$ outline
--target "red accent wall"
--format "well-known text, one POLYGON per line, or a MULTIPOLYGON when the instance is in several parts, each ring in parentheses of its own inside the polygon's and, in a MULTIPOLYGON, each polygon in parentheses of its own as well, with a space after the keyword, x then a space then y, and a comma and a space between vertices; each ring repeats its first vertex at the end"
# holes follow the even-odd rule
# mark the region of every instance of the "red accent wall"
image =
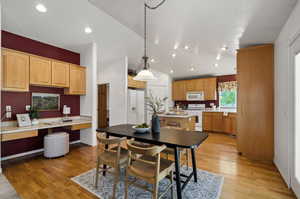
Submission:
MULTIPOLYGON (((18 35, 5 31, 1 31, 1 43, 3 47, 50 58, 75 64, 80 64, 80 54, 44 43, 37 41, 18 35)), ((12 106, 12 120, 16 120, 16 113, 25 113, 25 105, 31 105, 31 93, 34 92, 51 93, 60 94, 60 105, 61 109, 64 105, 71 107, 71 115, 80 115, 80 96, 70 95, 64 95, 64 88, 52 88, 44 87, 30 86, 30 92, 15 92, 1 91, 1 107, 2 113, 5 109, 5 106, 8 105, 12 106)), ((2 157, 15 154, 43 148, 43 138, 46 133, 45 131, 39 131, 39 135, 36 137, 17 140, 5 142, 2 143, 1 148, 2 157)), ((47 111, 39 113, 40 118, 53 117, 62 117, 62 110, 57 111, 47 111)), ((79 131, 70 132, 70 141, 79 140, 80 137, 79 131)), ((58 131, 63 130, 58 128, 54 130, 58 131)))
MULTIPOLYGON (((210 103, 214 103, 217 106, 219 106, 219 97, 217 94, 217 100, 200 101, 199 102, 195 101, 191 102, 187 101, 177 101, 176 100, 175 105, 179 105, 181 107, 186 107, 189 103, 194 104, 206 104, 204 105, 208 108, 210 107, 210 103)), ((237 79, 236 80, 236 75, 226 75, 222 76, 217 76, 217 92, 218 90, 218 84, 219 82, 236 81, 237 79)))

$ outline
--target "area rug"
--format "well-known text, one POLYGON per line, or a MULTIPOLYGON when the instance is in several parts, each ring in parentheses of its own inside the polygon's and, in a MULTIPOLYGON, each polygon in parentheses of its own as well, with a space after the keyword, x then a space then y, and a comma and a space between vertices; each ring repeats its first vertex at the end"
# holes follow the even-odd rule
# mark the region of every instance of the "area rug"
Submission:
POLYGON ((17 194, 15 190, 8 181, 4 175, 0 174, 0 198, 3 199, 18 199, 20 198, 17 194))
MULTIPOLYGON (((193 179, 193 177, 183 191, 182 195, 184 199, 219 199, 223 185, 224 177, 219 175, 198 169, 197 170, 198 181, 196 184, 193 179)), ((111 196, 113 188, 113 178, 112 174, 108 173, 105 177, 101 175, 99 178, 99 182, 97 190, 94 186, 95 178, 95 168, 77 176, 70 179, 75 182, 84 188, 98 197, 102 199, 109 199, 111 196)), ((129 186, 128 197, 130 199, 150 199, 152 194, 134 186, 129 186)), ((116 195, 116 199, 123 199, 125 194, 124 171, 122 172, 121 182, 118 183, 116 195)), ((160 182, 159 187, 159 191, 161 194, 169 184, 169 179, 165 179, 160 182)), ((192 172, 192 168, 181 167, 181 172, 186 175, 192 172)), ((140 184, 146 185, 150 188, 152 186, 141 180, 140 179, 140 184)), ((162 198, 166 199, 171 199, 171 194, 169 193, 162 198)), ((174 196, 176 196, 176 185, 174 185, 174 196)))

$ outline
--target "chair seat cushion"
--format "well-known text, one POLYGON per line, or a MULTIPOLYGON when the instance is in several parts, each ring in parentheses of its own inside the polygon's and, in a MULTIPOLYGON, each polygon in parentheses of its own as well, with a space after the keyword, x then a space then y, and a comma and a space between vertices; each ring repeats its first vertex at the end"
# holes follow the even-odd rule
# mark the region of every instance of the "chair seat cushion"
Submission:
MULTIPOLYGON (((100 160, 104 163, 110 163, 114 164, 116 160, 117 156, 116 150, 117 152, 117 147, 115 147, 110 150, 114 150, 112 151, 105 151, 99 154, 99 156, 100 160)), ((122 148, 121 149, 120 154, 120 158, 119 165, 122 165, 127 163, 128 159, 128 151, 126 149, 122 148)))
MULTIPOLYGON (((148 178, 154 178, 156 170, 156 169, 155 165, 153 165, 143 162, 138 161, 134 161, 131 163, 133 164, 128 167, 129 172, 133 172, 131 173, 138 176, 142 176, 148 178)), ((160 161, 160 173, 165 172, 169 173, 174 167, 174 165, 173 161, 161 158, 160 161)), ((140 158, 143 160, 147 160, 148 161, 154 162, 156 161, 156 157, 148 156, 144 156, 140 158)))

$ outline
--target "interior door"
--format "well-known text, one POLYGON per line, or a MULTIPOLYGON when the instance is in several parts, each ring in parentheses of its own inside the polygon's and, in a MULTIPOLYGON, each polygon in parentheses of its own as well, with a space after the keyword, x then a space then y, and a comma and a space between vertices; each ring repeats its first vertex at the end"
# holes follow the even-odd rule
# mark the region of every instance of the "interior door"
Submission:
POLYGON ((109 125, 108 106, 108 84, 100 84, 102 85, 98 85, 98 128, 105 128, 109 126, 108 123, 109 125))
POLYGON ((298 39, 295 40, 291 47, 291 62, 293 67, 294 73, 293 89, 294 91, 294 118, 293 131, 290 142, 291 144, 292 150, 291 148, 292 153, 291 162, 291 187, 299 199, 300 197, 300 122, 299 124, 300 118, 300 34, 298 38, 298 39))

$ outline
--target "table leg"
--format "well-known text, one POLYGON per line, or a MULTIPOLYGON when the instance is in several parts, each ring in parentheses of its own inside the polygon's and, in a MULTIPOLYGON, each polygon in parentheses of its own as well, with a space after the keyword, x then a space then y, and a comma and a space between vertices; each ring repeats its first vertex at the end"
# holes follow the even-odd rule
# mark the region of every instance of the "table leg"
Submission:
MULTIPOLYGON (((106 174, 106 171, 104 170, 108 167, 107 166, 105 163, 103 166, 104 171, 103 172, 103 176, 107 175, 106 174)), ((108 149, 108 145, 106 143, 105 147, 106 151, 108 149)), ((108 140, 109 136, 108 133, 106 133, 106 137, 108 140)))
POLYGON ((177 195, 177 199, 182 199, 181 181, 180 172, 180 154, 177 147, 174 148, 175 160, 175 169, 176 183, 177 195))
POLYGON ((194 181, 195 182, 197 182, 197 168, 195 154, 195 149, 193 148, 191 148, 192 161, 193 167, 194 181))

